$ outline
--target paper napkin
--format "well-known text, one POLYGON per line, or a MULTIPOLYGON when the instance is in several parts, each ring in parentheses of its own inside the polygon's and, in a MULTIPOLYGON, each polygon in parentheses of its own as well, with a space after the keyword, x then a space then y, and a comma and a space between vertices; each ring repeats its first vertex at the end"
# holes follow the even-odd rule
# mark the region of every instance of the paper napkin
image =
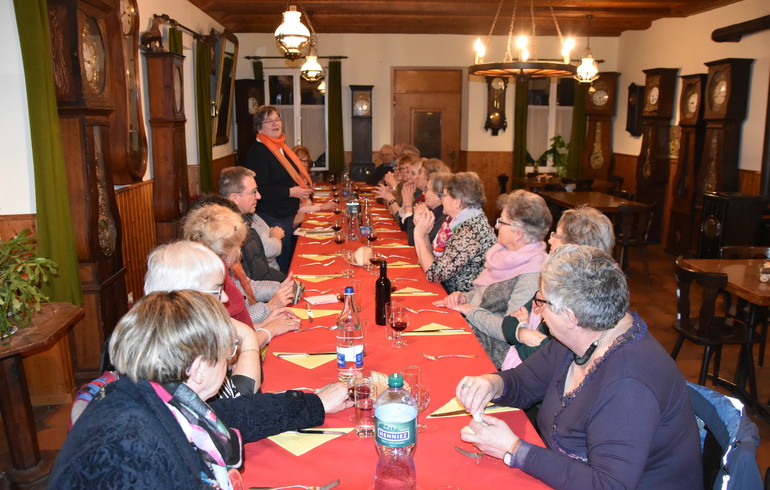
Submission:
POLYGON ((376 244, 375 247, 378 248, 414 248, 406 244, 396 243, 382 243, 380 244, 376 244))
POLYGON ((393 296, 430 296, 437 295, 437 293, 430 292, 410 287, 405 287, 407 288, 400 289, 390 295, 393 296))
POLYGON ((410 336, 417 336, 438 335, 442 336, 451 335, 462 335, 469 334, 472 332, 464 331, 433 332, 420 332, 423 330, 435 330, 452 329, 458 327, 448 327, 448 326, 433 322, 422 326, 415 330, 402 332, 402 337, 403 335, 410 336))
POLYGON ((390 268, 412 268, 419 267, 419 264, 417 264, 401 261, 396 261, 398 262, 389 263, 388 266, 390 268))
POLYGON ((330 254, 321 254, 317 255, 309 254, 301 254, 300 257, 316 261, 327 261, 327 260, 335 258, 337 256, 330 254))
POLYGON ((320 295, 307 297, 303 298, 312 305, 317 305, 338 303, 339 301, 335 294, 326 294, 324 295, 320 295))
MULTIPOLYGON (((462 411, 464 412, 454 415, 444 415, 444 417, 466 416, 470 415, 459 402, 455 396, 450 401, 429 415, 428 418, 432 418, 440 416, 443 414, 462 411)), ((516 411, 520 409, 512 407, 497 407, 495 408, 489 408, 485 409, 484 413, 489 414, 516 411)), ((493 404, 489 402, 488 406, 493 404)))
MULTIPOLYGON (((341 311, 340 309, 334 310, 325 310, 313 309, 314 318, 318 318, 333 315, 338 315, 341 311)), ((297 316, 302 319, 308 319, 308 314, 306 308, 298 308, 292 307, 287 309, 291 311, 297 316)), ((335 301, 337 301, 336 296, 335 297, 335 301)))
MULTIPOLYGON (((329 441, 342 436, 331 434, 307 434, 292 432, 286 432, 269 437, 269 439, 294 455, 299 456, 329 441)), ((339 431, 348 433, 354 430, 351 428, 330 428, 329 430, 339 431)))
MULTIPOLYGON (((307 369, 313 369, 326 363, 331 361, 335 361, 337 358, 336 354, 323 355, 301 356, 283 357, 279 357, 280 359, 291 362, 307 369)), ((294 354, 291 352, 273 352, 273 355, 277 356, 280 354, 294 354)))
POLYGON ((331 279, 342 277, 340 274, 334 275, 309 275, 295 274, 294 277, 300 279, 304 281, 315 282, 320 282, 325 281, 331 279))

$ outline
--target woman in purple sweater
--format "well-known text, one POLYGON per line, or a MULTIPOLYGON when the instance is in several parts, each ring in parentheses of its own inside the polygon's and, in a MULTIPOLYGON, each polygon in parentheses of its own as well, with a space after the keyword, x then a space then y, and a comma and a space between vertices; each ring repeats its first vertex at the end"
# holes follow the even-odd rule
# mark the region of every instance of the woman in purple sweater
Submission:
POLYGON ((669 489, 703 489, 699 435, 685 382, 672 359, 648 331, 645 323, 634 314, 628 313, 629 294, 625 276, 611 257, 595 248, 565 244, 545 260, 541 275, 541 289, 532 301, 542 307, 544 319, 557 342, 551 342, 514 369, 495 374, 463 378, 457 386, 457 397, 470 413, 479 414, 461 434, 462 440, 473 443, 490 456, 503 459, 510 467, 520 469, 555 488, 584 489, 608 488, 669 489), (524 408, 542 401, 538 422, 546 448, 522 441, 502 420, 480 413, 489 401, 524 408))

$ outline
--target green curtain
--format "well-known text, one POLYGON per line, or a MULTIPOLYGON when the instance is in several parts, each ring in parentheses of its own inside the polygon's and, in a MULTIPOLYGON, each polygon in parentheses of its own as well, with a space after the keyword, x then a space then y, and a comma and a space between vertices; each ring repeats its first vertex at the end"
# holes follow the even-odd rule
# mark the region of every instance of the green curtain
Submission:
POLYGON ((45 293, 54 301, 68 302, 79 305, 83 302, 79 276, 77 255, 69 201, 67 178, 60 131, 58 111, 53 78, 47 4, 46 0, 14 0, 16 23, 19 33, 22 58, 25 76, 35 183, 38 246, 40 254, 54 260, 59 266, 59 275, 44 287, 45 293))
POLYGON ((176 27, 172 27, 168 29, 168 37, 169 51, 178 54, 183 55, 182 31, 176 27))
POLYGON ((253 71, 254 75, 254 79, 258 81, 264 81, 263 65, 261 61, 253 61, 252 64, 253 71))
POLYGON ((580 178, 581 166, 581 159, 586 143, 586 130, 587 124, 585 112, 585 96, 591 84, 581 83, 575 81, 576 86, 574 93, 573 114, 567 166, 567 176, 571 178, 580 178))
POLYGON ((328 108, 328 153, 327 158, 330 173, 337 174, 341 174, 345 167, 342 116, 341 62, 337 60, 332 60, 329 64, 327 76, 327 90, 326 92, 328 108))
POLYGON ((516 79, 515 85, 514 104, 513 131, 514 146, 513 147, 513 178, 521 178, 525 177, 525 169, 527 153, 526 145, 527 137, 528 88, 528 79, 516 79))
POLYGON ((198 139, 198 146, 200 181, 201 193, 214 192, 213 171, 212 164, 213 160, 212 143, 211 92, 210 87, 211 79, 210 54, 211 46, 202 39, 198 37, 196 47, 195 65, 196 83, 196 104, 198 139))

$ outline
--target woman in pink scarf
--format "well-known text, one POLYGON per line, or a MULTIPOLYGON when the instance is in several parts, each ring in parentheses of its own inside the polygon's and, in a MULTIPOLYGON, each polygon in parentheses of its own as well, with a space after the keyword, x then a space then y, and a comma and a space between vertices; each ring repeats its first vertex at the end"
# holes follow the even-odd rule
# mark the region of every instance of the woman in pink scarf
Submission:
POLYGON ((509 350, 511 344, 502 327, 504 318, 528 304, 539 287, 541 266, 547 254, 544 239, 552 224, 552 216, 543 198, 536 194, 523 190, 517 190, 498 199, 498 206, 501 210, 501 216, 497 221, 495 227, 498 231, 497 243, 487 251, 484 269, 473 282, 474 290, 465 293, 455 292, 434 304, 450 308, 462 313, 495 365, 500 368, 509 350))

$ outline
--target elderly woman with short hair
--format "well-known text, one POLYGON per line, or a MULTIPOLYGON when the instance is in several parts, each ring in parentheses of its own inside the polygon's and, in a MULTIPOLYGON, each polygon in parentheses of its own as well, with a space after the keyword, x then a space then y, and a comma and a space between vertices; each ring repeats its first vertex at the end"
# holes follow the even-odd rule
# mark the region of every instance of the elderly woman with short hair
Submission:
POLYGON ((473 282, 473 290, 466 292, 455 292, 433 304, 450 308, 463 314, 470 325, 474 333, 497 368, 501 367, 510 349, 509 339, 514 338, 516 327, 503 329, 505 317, 529 304, 539 285, 541 266, 547 255, 544 239, 551 226, 552 216, 542 196, 523 190, 517 190, 509 194, 502 195, 497 201, 502 214, 495 224, 498 231, 497 243, 487 251, 483 271, 473 282))
POLYGON ((475 172, 461 172, 452 176, 446 184, 441 201, 447 218, 432 242, 428 238, 433 227, 435 218, 432 214, 424 214, 415 220, 415 247, 420 265, 425 272, 427 279, 432 282, 440 282, 449 293, 470 291, 473 287, 473 281, 483 269, 486 251, 495 243, 496 237, 484 213, 482 207, 486 201, 483 184, 475 172))
POLYGON ((444 188, 453 174, 449 172, 436 172, 431 174, 425 187, 424 192, 425 199, 424 202, 415 204, 414 215, 407 220, 407 235, 408 245, 415 246, 414 227, 414 218, 419 215, 428 213, 433 214, 434 223, 432 228, 427 235, 430 242, 434 240, 446 217, 443 212, 443 206, 441 203, 444 188))
POLYGON ((653 489, 666 488, 694 489, 703 487, 699 434, 685 381, 670 356, 649 332, 645 323, 635 314, 628 313, 629 292, 625 276, 611 256, 596 248, 576 245, 564 245, 553 252, 544 262, 541 274, 541 289, 533 301, 543 306, 543 315, 558 343, 552 341, 516 368, 498 373, 462 378, 456 389, 456 397, 470 413, 481 414, 459 435, 486 453, 541 480, 549 486, 558 489, 627 488, 653 489), (508 406, 527 407, 542 401, 538 421, 545 447, 522 441, 502 419, 482 414, 489 401, 508 406))

